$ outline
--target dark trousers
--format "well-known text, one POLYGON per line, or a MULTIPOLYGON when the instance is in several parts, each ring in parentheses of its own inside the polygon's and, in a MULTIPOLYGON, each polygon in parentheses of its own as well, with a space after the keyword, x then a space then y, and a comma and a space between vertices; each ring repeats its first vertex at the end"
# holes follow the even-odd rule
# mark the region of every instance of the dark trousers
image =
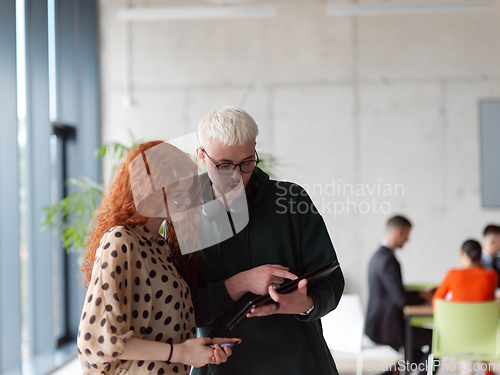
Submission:
MULTIPOLYGON (((412 327, 412 342, 413 348, 412 353, 405 353, 406 358, 408 362, 406 365, 406 368, 422 368, 422 371, 419 371, 420 375, 427 374, 426 367, 422 365, 420 367, 419 364, 424 363, 424 365, 431 351, 432 345, 432 330, 423 328, 412 327), (429 351, 425 354, 422 350, 422 347, 427 345, 429 347, 429 351)), ((438 369, 436 365, 434 372, 438 369)), ((399 350, 399 348, 394 348, 395 350, 399 350)))

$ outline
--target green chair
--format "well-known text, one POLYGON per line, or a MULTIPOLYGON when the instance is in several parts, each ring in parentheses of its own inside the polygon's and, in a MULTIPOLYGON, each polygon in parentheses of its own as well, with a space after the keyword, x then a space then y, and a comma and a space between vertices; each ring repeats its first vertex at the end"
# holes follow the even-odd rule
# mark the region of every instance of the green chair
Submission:
POLYGON ((432 375, 434 368, 434 358, 450 357, 478 361, 492 361, 500 359, 500 334, 499 323, 500 307, 497 301, 486 302, 464 303, 449 302, 444 300, 436 300, 434 307, 434 324, 432 342, 432 352, 429 357, 428 375, 432 375))

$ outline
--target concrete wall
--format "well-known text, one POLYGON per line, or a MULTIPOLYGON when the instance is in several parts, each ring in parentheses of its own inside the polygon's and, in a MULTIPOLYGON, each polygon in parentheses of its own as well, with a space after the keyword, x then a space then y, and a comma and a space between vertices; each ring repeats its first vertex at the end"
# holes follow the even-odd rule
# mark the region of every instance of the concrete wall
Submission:
MULTIPOLYGON (((448 268, 458 266, 458 247, 468 237, 480 238, 482 229, 489 222, 500 222, 500 210, 481 209, 478 106, 480 98, 500 98, 500 2, 495 1, 493 12, 349 17, 326 16, 326 2, 306 0, 282 1, 252 1, 249 5, 274 4, 279 12, 277 18, 256 20, 132 22, 131 27, 133 106, 123 108, 123 24, 116 20, 116 10, 123 6, 120 0, 107 0, 100 3, 103 140, 129 141, 128 128, 138 139, 171 138, 195 131, 197 123, 204 114, 223 105, 238 105, 247 110, 259 124, 258 150, 276 155, 282 164, 277 177, 306 185, 326 221, 347 279, 346 291, 360 293, 365 301, 367 296, 366 267, 383 234, 386 218, 398 212, 406 215, 415 223, 410 242, 399 254, 405 282, 439 282, 448 268)), ((143 7, 186 6, 210 6, 206 1, 136 1, 131 5, 143 7)))

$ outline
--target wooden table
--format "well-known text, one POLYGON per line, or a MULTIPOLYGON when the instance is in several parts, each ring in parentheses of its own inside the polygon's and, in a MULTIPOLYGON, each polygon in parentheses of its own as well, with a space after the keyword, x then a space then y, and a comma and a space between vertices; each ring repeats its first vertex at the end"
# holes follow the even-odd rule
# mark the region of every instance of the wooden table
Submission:
POLYGON ((410 305, 404 306, 403 311, 404 315, 407 316, 432 316, 433 314, 433 308, 431 304, 426 304, 422 305, 410 305))

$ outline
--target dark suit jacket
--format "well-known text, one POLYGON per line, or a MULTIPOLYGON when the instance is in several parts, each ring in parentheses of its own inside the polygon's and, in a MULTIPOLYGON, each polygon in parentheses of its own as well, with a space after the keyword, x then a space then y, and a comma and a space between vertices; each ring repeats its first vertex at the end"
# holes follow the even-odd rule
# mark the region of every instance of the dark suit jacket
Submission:
POLYGON ((369 264, 368 272, 369 292, 369 297, 366 321, 366 333, 368 337, 376 343, 389 345, 397 350, 404 345, 404 319, 402 310, 405 305, 418 304, 424 303, 424 300, 419 297, 417 292, 405 292, 403 286, 400 265, 391 250, 382 245, 373 256, 369 264))
POLYGON ((498 286, 496 287, 500 288, 500 257, 496 257, 493 261, 493 268, 497 273, 499 277, 498 278, 498 286))

